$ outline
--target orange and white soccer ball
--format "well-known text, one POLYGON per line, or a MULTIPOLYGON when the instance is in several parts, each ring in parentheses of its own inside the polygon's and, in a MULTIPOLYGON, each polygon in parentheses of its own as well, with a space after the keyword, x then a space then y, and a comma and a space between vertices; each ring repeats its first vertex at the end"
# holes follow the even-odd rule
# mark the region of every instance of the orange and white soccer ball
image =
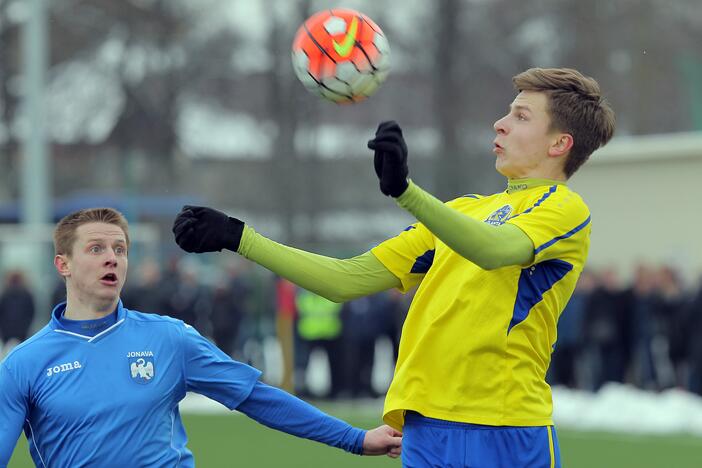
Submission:
POLYGON ((305 21, 297 31, 292 47, 292 59, 294 71, 299 79, 308 90, 328 100, 338 103, 349 103, 361 101, 374 93, 387 76, 390 68, 390 50, 388 42, 381 29, 369 18, 360 12, 348 9, 330 9, 316 13, 305 21))

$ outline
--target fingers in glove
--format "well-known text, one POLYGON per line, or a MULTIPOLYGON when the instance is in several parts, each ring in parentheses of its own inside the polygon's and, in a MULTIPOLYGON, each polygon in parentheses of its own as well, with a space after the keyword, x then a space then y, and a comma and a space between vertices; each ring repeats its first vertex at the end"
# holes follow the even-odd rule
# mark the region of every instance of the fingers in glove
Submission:
POLYGON ((381 153, 376 151, 374 154, 374 169, 376 174, 378 178, 382 178, 383 157, 381 153))
POLYGON ((395 143, 387 142, 377 142, 374 146, 376 153, 382 153, 381 157, 388 159, 394 162, 401 162, 405 159, 403 151, 401 147, 395 143))
POLYGON ((376 131, 376 135, 385 131, 389 130, 398 132, 402 135, 402 130, 397 122, 393 120, 388 120, 390 121, 384 121, 380 123, 376 131))
POLYGON ((376 137, 372 141, 375 145, 386 142, 393 143, 399 146, 404 146, 404 140, 402 136, 398 134, 394 133, 386 133, 376 137))
POLYGON ((405 153, 407 153, 407 147, 405 142, 401 135, 395 134, 385 134, 368 141, 367 145, 369 149, 374 150, 378 150, 378 145, 384 143, 390 143, 395 145, 399 148, 405 153))
POLYGON ((196 227, 196 228, 190 231, 184 242, 189 249, 190 252, 199 253, 218 251, 222 249, 218 245, 217 234, 204 229, 200 229, 196 227))
POLYGON ((189 228, 189 229, 181 231, 175 234, 174 239, 175 237, 175 241, 181 248, 184 244, 188 244, 190 241, 190 239, 194 238, 193 232, 192 228, 189 228))
POLYGON ((197 242, 195 237, 191 235, 192 233, 190 232, 183 235, 176 239, 176 243, 178 244, 180 248, 189 253, 193 253, 197 251, 196 250, 197 242))
POLYGON ((194 230, 191 226, 185 229, 181 229, 174 233, 175 235, 175 240, 178 245, 182 247, 185 244, 189 243, 190 239, 194 238, 194 230))
POLYGON ((196 223, 196 219, 190 217, 182 216, 178 216, 174 222, 172 229, 172 232, 175 233, 182 231, 192 226, 196 223))
POLYGON ((194 217, 194 214, 190 208, 188 208, 184 207, 177 215, 174 221, 174 222, 179 219, 185 218, 189 218, 194 217))

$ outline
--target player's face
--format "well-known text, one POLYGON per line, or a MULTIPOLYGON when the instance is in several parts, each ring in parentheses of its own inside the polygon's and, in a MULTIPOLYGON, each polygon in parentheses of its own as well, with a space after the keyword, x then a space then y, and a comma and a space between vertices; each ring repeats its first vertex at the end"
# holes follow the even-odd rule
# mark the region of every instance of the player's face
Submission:
POLYGON ((122 288, 125 282, 128 263, 126 235, 118 225, 96 222, 81 225, 76 230, 76 238, 71 255, 57 255, 55 261, 59 273, 66 278, 68 295, 74 298, 83 304, 96 307, 100 309, 114 305, 118 299, 122 288))
POLYGON ((549 151, 559 134, 549 130, 551 120, 547 111, 548 99, 545 93, 529 91, 522 91, 516 97, 510 106, 508 114, 495 122, 494 127, 497 135, 494 141, 494 147, 493 151, 496 155, 496 170, 507 178, 522 178, 529 177, 546 178, 551 175, 553 162, 549 156, 549 151))

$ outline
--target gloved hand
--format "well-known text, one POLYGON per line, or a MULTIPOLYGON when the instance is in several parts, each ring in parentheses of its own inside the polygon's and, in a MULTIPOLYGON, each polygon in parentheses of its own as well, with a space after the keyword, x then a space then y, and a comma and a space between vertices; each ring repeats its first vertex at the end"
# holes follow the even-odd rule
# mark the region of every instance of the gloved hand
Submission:
POLYGON ((394 121, 385 121, 379 125, 374 138, 368 142, 368 148, 374 150, 374 167, 379 180, 380 189, 383 194, 394 197, 398 197, 408 188, 408 169, 407 160, 408 150, 399 125, 394 121))
POLYGON ((175 236, 176 243, 186 252, 197 253, 220 251, 224 248, 237 252, 239 246, 245 223, 212 208, 185 205, 175 219, 172 230, 175 236))

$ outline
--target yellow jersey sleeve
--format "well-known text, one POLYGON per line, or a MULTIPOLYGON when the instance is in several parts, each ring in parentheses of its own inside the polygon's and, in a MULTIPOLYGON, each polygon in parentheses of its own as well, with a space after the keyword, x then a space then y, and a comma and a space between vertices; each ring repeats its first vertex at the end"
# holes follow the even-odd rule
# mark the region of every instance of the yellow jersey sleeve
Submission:
POLYGON ((580 267, 584 264, 588 249, 591 224, 591 219, 589 209, 580 196, 573 192, 564 185, 554 185, 537 199, 527 203, 522 211, 511 216, 506 222, 516 225, 526 233, 532 241, 534 246, 534 259, 532 264, 537 264, 547 260, 560 259, 580 267))
POLYGON ((432 233, 421 223, 416 223, 411 225, 398 235, 383 242, 370 250, 382 264, 401 281, 400 291, 406 292, 421 282, 433 263, 435 250, 435 239, 432 233))

